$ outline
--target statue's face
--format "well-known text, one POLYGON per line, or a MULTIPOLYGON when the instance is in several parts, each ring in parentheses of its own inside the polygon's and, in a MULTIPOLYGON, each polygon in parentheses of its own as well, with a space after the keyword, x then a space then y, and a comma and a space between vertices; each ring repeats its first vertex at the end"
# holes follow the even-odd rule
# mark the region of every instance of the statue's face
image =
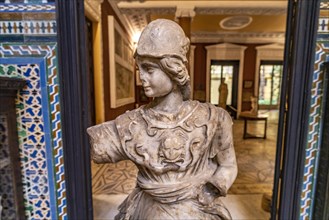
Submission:
POLYGON ((145 94, 149 97, 161 97, 166 95, 172 91, 174 86, 174 82, 171 79, 166 73, 162 71, 154 58, 143 57, 139 57, 136 59, 140 74, 140 79, 141 79, 145 94))

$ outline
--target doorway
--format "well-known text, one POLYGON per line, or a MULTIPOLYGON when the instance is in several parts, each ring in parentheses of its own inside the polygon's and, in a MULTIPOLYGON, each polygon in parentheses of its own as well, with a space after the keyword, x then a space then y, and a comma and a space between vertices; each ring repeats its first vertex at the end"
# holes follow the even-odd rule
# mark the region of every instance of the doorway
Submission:
POLYGON ((261 61, 260 67, 259 82, 259 90, 258 105, 259 109, 264 109, 269 110, 278 109, 279 107, 279 103, 281 87, 282 76, 283 66, 283 62, 281 61, 261 61))
POLYGON ((210 102, 215 105, 219 105, 219 89, 221 85, 221 79, 224 79, 226 84, 227 84, 228 92, 226 103, 226 105, 233 106, 236 110, 237 106, 237 95, 238 81, 239 65, 239 61, 229 61, 211 60, 210 73, 210 102))

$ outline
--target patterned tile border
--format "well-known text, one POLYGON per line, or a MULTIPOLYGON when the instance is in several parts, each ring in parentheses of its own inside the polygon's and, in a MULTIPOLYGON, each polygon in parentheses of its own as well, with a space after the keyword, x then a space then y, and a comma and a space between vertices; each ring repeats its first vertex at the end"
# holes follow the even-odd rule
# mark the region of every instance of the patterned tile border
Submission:
POLYGON ((25 1, 28 3, 24 4, 22 3, 26 2, 22 0, 21 3, 0 3, 0 12, 2 16, 2 20, 0 22, 0 42, 56 42, 57 33, 57 29, 55 16, 56 10, 55 3, 53 2, 45 3, 48 1, 40 0, 35 0, 25 1))
POLYGON ((3 3, 0 3, 0 12, 55 12, 55 5, 54 3, 36 4, 16 4, 12 3, 7 4, 3 3))
POLYGON ((320 18, 319 21, 318 29, 318 33, 323 33, 321 32, 328 33, 329 31, 329 18, 320 18))
POLYGON ((321 127, 321 123, 323 96, 323 89, 324 73, 321 67, 326 58, 326 52, 322 45, 318 43, 316 53, 312 87, 311 106, 309 120, 309 124, 308 143, 306 149, 304 171, 303 184, 301 196, 300 207, 300 219, 311 219, 312 213, 314 191, 316 174, 319 148, 320 147, 321 127))
POLYGON ((21 152, 21 158, 23 166, 23 180, 25 184, 24 188, 26 196, 26 211, 28 218, 37 218, 66 219, 66 200, 64 172, 64 167, 60 119, 59 86, 57 71, 57 67, 56 44, 33 45, 19 44, 1 44, 0 48, 2 60, 2 72, 7 71, 11 76, 20 75, 29 80, 28 87, 21 92, 18 99, 17 108, 19 118, 18 123, 21 152))
POLYGON ((0 34, 5 35, 21 34, 30 35, 56 35, 57 31, 56 22, 55 20, 49 20, 45 21, 0 21, 0 34))
POLYGON ((322 0, 322 2, 320 2, 320 6, 321 10, 329 9, 329 2, 326 0, 322 0))
MULTIPOLYGON (((313 200, 315 192, 315 184, 317 173, 317 166, 319 158, 319 149, 321 144, 322 120, 321 122, 323 100, 324 74, 322 67, 322 63, 329 61, 329 18, 325 17, 319 17, 318 29, 317 44, 316 51, 312 86, 311 103, 309 119, 308 143, 306 147, 304 166, 304 170, 302 190, 300 201, 300 214, 299 218, 302 220, 307 219, 312 219, 312 213, 314 204, 313 200)), ((325 12, 329 11, 329 3, 323 0, 320 4, 320 11, 325 12)))
POLYGON ((45 44, 41 45, 37 44, 21 44, 17 43, 15 44, 1 44, 0 47, 0 57, 8 57, 6 58, 15 57, 19 57, 17 58, 26 57, 33 57, 46 56, 49 52, 53 50, 53 44, 45 44))

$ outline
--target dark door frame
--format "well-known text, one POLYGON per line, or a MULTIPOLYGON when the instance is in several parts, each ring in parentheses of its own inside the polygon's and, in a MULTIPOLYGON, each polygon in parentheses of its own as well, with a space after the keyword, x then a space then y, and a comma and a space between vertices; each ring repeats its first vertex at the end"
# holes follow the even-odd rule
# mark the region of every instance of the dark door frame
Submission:
POLYGON ((310 109, 310 100, 311 94, 312 78, 314 71, 314 61, 318 19, 320 7, 320 0, 289 0, 288 5, 286 32, 286 39, 284 59, 284 65, 281 96, 280 101, 280 112, 278 130, 277 146, 273 195, 271 214, 271 219, 299 219, 300 201, 302 187, 305 151, 307 142, 308 120, 310 109))
POLYGON ((66 191, 67 209, 68 219, 80 220, 93 218, 93 214, 91 186, 91 172, 90 153, 86 130, 89 121, 88 106, 88 90, 87 59, 87 55, 85 39, 85 25, 84 4, 84 0, 56 0, 58 40, 58 61, 60 84, 60 90, 62 121, 62 132, 66 191))
POLYGON ((88 126, 91 126, 96 124, 95 103, 94 80, 94 72, 93 51, 94 51, 93 44, 93 23, 89 18, 85 17, 85 21, 86 51, 87 63, 86 61, 87 66, 86 71, 87 69, 87 73, 88 81, 87 79, 89 89, 88 90, 88 103, 89 101, 88 111, 90 122, 89 120, 88 126))
MULTIPOLYGON (((278 133, 276 166, 272 213, 272 219, 298 219, 304 154, 305 152, 306 136, 308 121, 310 90, 314 62, 315 44, 319 6, 319 0, 289 0, 288 7, 286 42, 283 78, 289 80, 283 80, 282 85, 279 128, 278 133), (287 112, 284 105, 287 101, 288 107, 287 112), (280 200, 278 195, 280 192, 280 200)), ((86 112, 88 108, 87 93, 86 59, 84 25, 84 11, 83 0, 56 0, 58 36, 58 55, 60 83, 62 120, 65 174, 66 185, 67 213, 69 219, 92 219, 91 175, 90 170, 90 154, 85 130, 88 124, 88 117, 86 112)))

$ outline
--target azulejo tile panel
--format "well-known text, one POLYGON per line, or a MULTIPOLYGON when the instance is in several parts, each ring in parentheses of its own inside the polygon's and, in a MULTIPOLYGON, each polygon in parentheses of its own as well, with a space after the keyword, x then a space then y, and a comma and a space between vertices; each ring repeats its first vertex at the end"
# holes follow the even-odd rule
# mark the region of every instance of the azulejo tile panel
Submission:
POLYGON ((17 100, 17 118, 19 138, 23 177, 23 188, 25 199, 26 214, 29 219, 66 219, 66 201, 63 154, 61 132, 59 93, 59 85, 57 71, 57 67, 56 44, 50 44, 37 45, 29 44, 0 44, 0 57, 2 57, 2 64, 0 68, 0 74, 15 77, 23 77, 28 81, 27 85, 19 94, 17 100))
POLYGON ((317 165, 319 158, 319 154, 321 143, 320 138, 322 134, 322 123, 321 118, 323 114, 322 108, 323 104, 324 94, 323 87, 324 89, 324 73, 322 67, 323 63, 329 60, 329 27, 328 29, 329 22, 329 18, 325 17, 321 17, 321 13, 326 15, 329 11, 329 6, 328 2, 321 2, 320 9, 321 7, 318 29, 317 44, 312 85, 312 90, 309 120, 308 138, 305 156, 302 192, 300 200, 300 219, 312 219, 313 204, 313 199, 315 192, 315 182, 317 174, 317 165))
POLYGON ((45 136, 43 122, 42 111, 40 77, 40 66, 33 64, 24 64, 20 65, 14 64, 2 64, 3 69, 16 69, 14 76, 19 75, 23 78, 27 79, 28 83, 18 95, 16 102, 18 106, 16 110, 17 114, 17 119, 19 138, 20 157, 22 164, 21 168, 23 176, 23 189, 26 211, 26 215, 29 219, 50 218, 50 206, 44 202, 50 201, 49 187, 47 183, 48 177, 46 159, 46 153, 45 136), (34 205, 37 203, 44 205, 39 208, 34 205))
POLYGON ((23 178, 26 213, 28 219, 66 219, 66 191, 64 175, 64 168, 59 93, 59 86, 56 49, 57 33, 55 0, 6 0, 0 2, 0 42, 4 42, 0 46, 0 75, 8 75, 14 77, 21 77, 27 79, 28 85, 18 94, 17 103, 18 128, 23 178))

